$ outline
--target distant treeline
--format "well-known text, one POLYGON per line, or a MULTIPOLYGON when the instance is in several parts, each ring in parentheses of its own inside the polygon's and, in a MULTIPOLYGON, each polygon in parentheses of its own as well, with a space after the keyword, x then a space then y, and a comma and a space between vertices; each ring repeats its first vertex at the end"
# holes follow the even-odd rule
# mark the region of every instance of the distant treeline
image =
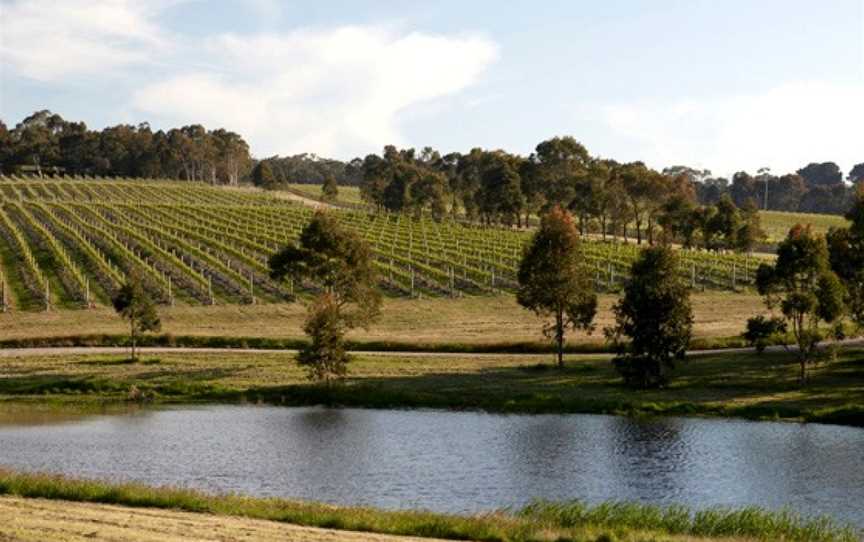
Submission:
POLYGON ((83 122, 72 122, 44 109, 29 116, 11 130, 0 120, 0 169, 6 173, 24 172, 38 175, 55 174, 182 179, 236 185, 247 178, 253 164, 248 145, 240 135, 223 129, 209 130, 200 125, 191 125, 164 131, 153 131, 147 123, 136 125, 118 125, 98 131, 89 130, 83 122))
MULTIPOLYGON (((750 207, 771 210, 841 214, 849 208, 855 184, 864 180, 864 162, 856 165, 845 175, 834 162, 811 163, 794 173, 775 175, 764 169, 754 174, 738 172, 729 179, 713 176, 711 172, 678 165, 656 172, 638 162, 626 164, 591 156, 584 146, 571 137, 557 137, 541 142, 530 156, 525 157, 500 150, 490 151, 476 148, 467 153, 442 154, 430 148, 401 150, 388 145, 380 155, 373 154, 346 162, 305 153, 286 157, 275 156, 255 161, 243 136, 224 129, 209 130, 198 124, 154 132, 148 124, 111 126, 99 131, 89 130, 83 122, 68 121, 46 109, 32 114, 10 130, 0 119, 0 172, 9 173, 88 175, 196 180, 217 184, 235 184, 265 180, 266 189, 293 183, 323 184, 330 177, 340 185, 359 185, 368 203, 394 211, 443 213, 456 211, 483 222, 517 223, 556 204, 568 208, 583 220, 615 222, 628 206, 631 214, 643 214, 638 207, 653 208, 679 197, 696 205, 714 205, 726 194, 738 208, 750 207), (254 168, 265 164, 269 175, 253 175, 254 168)), ((658 217, 654 212, 643 217, 649 222, 658 217)))
MULTIPOLYGON (((714 206, 727 198, 739 208, 840 214, 851 206, 854 187, 845 182, 839 166, 832 162, 809 164, 794 173, 778 176, 761 169, 755 176, 744 172, 736 173, 731 180, 712 176, 710 171, 676 165, 657 172, 641 162, 623 163, 591 156, 581 143, 569 136, 554 138, 541 142, 530 156, 525 157, 498 150, 491 151, 475 148, 466 154, 454 153, 443 155, 427 147, 420 152, 387 146, 381 155, 372 154, 363 159, 361 193, 369 203, 390 211, 429 212, 434 216, 449 212, 460 213, 484 223, 520 224, 558 204, 577 215, 584 230, 587 223, 599 224, 601 232, 615 231, 635 222, 638 237, 643 224, 650 238, 654 225, 675 208, 675 213, 684 217, 689 207, 714 206)), ((846 179, 855 185, 864 179, 864 162, 853 167, 846 179)))

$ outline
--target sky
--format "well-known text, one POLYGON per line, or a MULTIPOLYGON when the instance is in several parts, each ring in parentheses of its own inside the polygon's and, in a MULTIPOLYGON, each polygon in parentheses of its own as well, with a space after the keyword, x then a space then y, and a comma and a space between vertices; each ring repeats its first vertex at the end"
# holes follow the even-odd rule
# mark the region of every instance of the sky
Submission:
POLYGON ((256 158, 305 152, 342 159, 378 152, 387 144, 409 147, 431 146, 443 152, 501 148, 527 156, 542 139, 571 134, 597 156, 624 161, 641 160, 656 168, 682 164, 723 175, 766 167, 781 175, 811 162, 836 161, 845 172, 864 157, 864 0, 737 0, 455 1, 409 2, 393 0, 313 1, 239 0, 0 0, 0 118, 11 127, 36 110, 48 109, 96 129, 120 123, 149 122, 156 130, 197 123, 243 134, 256 158))

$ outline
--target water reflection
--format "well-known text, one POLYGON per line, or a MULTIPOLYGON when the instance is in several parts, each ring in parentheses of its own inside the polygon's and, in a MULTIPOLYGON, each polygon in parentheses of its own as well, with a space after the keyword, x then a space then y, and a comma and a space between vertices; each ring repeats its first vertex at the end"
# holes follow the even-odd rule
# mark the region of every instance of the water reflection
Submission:
POLYGON ((223 406, 141 411, 128 414, 51 420, 22 416, 0 427, 0 463, 11 468, 61 472, 80 476, 190 486, 212 491, 230 491, 341 503, 465 512, 520 506, 534 498, 599 500, 616 499, 695 506, 755 504, 778 508, 788 505, 806 513, 829 513, 864 526, 864 471, 858 467, 864 454, 864 430, 833 426, 668 418, 645 420, 589 415, 504 416, 473 413, 239 406, 223 406))

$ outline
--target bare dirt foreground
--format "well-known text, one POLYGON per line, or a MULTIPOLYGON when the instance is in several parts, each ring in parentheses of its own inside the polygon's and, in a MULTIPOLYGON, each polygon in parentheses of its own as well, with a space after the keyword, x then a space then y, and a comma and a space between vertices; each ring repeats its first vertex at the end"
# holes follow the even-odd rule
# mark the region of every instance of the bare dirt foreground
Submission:
POLYGON ((395 536, 313 528, 255 519, 220 516, 156 509, 129 508, 120 506, 37 499, 0 498, 0 542, 83 541, 147 541, 160 542, 185 541, 263 541, 310 542, 429 542, 433 539, 395 536))

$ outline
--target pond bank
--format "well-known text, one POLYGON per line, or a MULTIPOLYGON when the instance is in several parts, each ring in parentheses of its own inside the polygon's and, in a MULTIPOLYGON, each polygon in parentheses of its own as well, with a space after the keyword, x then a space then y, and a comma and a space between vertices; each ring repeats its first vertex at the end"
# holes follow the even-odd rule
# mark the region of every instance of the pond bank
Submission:
MULTIPOLYGON (((48 517, 44 528, 54 533, 71 528, 69 520, 58 516, 57 508, 41 501, 27 501, 19 498, 58 500, 61 508, 69 501, 209 514, 213 521, 207 523, 216 528, 228 528, 229 519, 264 520, 334 530, 461 540, 507 541, 521 542, 544 540, 598 542, 666 541, 670 542, 778 540, 793 542, 856 542, 861 533, 840 526, 829 519, 806 520, 789 513, 773 513, 753 508, 742 510, 716 510, 692 513, 683 508, 659 508, 645 505, 609 504, 587 507, 578 503, 563 504, 537 503, 517 512, 466 516, 342 507, 314 503, 238 496, 216 496, 188 490, 149 487, 136 484, 119 485, 42 475, 26 475, 0 469, 0 495, 16 499, 0 498, 0 515, 14 507, 35 508, 48 517)), ((81 510, 101 522, 124 509, 87 506, 81 510)), ((174 520, 189 520, 193 529, 202 520, 175 512, 158 515, 167 530, 174 520)), ((336 540, 380 540, 366 535, 352 534, 342 538, 336 540)), ((0 522, 0 535, 5 530, 15 529, 9 522, 0 522)), ((148 516, 125 512, 126 519, 148 516)), ((276 529, 272 526, 257 524, 259 528, 276 529)))
POLYGON ((129 402, 164 403, 226 403, 257 402, 296 406, 317 404, 379 408, 431 408, 522 413, 606 413, 636 415, 685 415, 816 422, 864 426, 864 349, 847 348, 832 362, 815 366, 808 387, 798 386, 795 354, 779 352, 765 354, 717 353, 693 357, 680 365, 668 389, 635 391, 623 387, 606 355, 570 355, 563 371, 550 366, 548 356, 526 355, 431 355, 378 356, 358 354, 344 383, 328 387, 310 384, 289 353, 255 352, 165 353, 147 355, 139 363, 128 363, 120 354, 4 357, 0 374, 0 403, 71 406, 129 402))

